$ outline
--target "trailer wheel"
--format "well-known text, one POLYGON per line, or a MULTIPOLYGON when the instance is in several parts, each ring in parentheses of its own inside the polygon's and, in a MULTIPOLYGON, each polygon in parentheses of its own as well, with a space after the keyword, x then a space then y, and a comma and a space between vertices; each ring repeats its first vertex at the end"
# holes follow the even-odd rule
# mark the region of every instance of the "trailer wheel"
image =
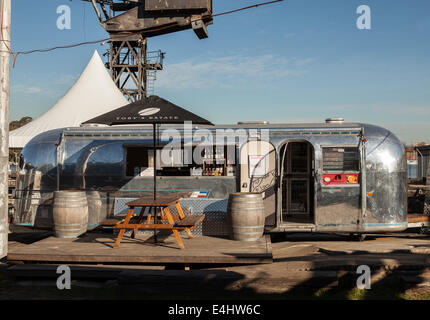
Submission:
POLYGON ((424 203, 423 214, 426 215, 430 215, 430 204, 430 200, 428 200, 426 199, 424 203), (428 201, 429 203, 427 203, 428 201))
POLYGON ((419 229, 418 233, 421 234, 428 234, 429 232, 429 227, 424 225, 424 223, 419 229))

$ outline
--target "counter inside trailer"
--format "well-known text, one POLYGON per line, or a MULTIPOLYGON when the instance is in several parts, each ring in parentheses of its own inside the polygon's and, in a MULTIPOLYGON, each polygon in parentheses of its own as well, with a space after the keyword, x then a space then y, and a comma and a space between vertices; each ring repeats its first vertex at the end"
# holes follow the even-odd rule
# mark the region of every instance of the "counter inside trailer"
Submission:
MULTIPOLYGON (((237 191, 237 182, 236 177, 220 176, 162 176, 157 178, 157 192, 191 192, 190 197, 217 198, 228 198, 230 194, 237 191)), ((118 190, 120 192, 124 195, 142 191, 151 192, 153 191, 153 177, 145 177, 137 176, 132 179, 125 185, 118 190)))

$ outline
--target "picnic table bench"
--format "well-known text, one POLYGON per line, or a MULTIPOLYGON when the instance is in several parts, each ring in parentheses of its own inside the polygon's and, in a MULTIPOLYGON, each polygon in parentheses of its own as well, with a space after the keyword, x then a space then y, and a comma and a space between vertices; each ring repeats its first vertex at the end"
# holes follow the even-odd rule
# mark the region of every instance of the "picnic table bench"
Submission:
MULTIPOLYGON (((193 238, 190 230, 195 228, 197 224, 204 220, 204 214, 192 214, 181 208, 180 203, 181 198, 176 196, 161 196, 155 200, 151 197, 145 197, 126 203, 129 208, 126 216, 115 217, 102 222, 101 226, 105 228, 119 229, 120 230, 115 243, 114 248, 118 248, 124 234, 127 229, 132 229, 132 237, 133 239, 139 229, 166 230, 172 230, 180 249, 185 249, 178 231, 185 230, 190 238, 193 238), (179 216, 172 216, 168 207, 175 206, 179 216), (140 207, 140 213, 137 215, 134 214, 134 209, 140 207)), ((154 239, 156 243, 156 237, 154 239)))

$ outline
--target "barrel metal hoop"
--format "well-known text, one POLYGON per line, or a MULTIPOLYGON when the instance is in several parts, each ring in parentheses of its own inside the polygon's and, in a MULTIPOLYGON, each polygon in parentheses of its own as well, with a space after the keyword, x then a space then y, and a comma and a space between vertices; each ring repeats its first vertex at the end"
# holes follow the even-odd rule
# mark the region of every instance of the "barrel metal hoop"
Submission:
POLYGON ((80 207, 86 207, 88 205, 85 201, 85 203, 81 202, 81 203, 76 202, 72 203, 68 202, 63 202, 59 203, 55 203, 52 205, 59 207, 69 207, 68 205, 75 207, 79 206, 80 207))
POLYGON ((259 225, 261 226, 233 226, 234 229, 238 228, 243 229, 250 229, 259 228, 263 229, 265 227, 263 226, 259 225))
POLYGON ((241 239, 238 241, 251 242, 252 242, 260 240, 260 238, 258 237, 254 237, 256 238, 251 238, 241 239))
POLYGON ((236 234, 236 236, 243 235, 247 235, 256 234, 261 235, 262 232, 243 232, 239 234, 236 234))

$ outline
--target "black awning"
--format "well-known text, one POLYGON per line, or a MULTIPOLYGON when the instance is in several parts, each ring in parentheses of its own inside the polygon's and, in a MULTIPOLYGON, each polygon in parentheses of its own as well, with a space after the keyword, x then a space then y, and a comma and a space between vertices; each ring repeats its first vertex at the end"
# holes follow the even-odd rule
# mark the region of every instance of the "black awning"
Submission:
POLYGON ((108 125, 127 124, 152 124, 156 123, 161 124, 180 124, 186 122, 191 122, 194 124, 213 125, 211 122, 196 115, 164 99, 157 96, 151 96, 132 103, 114 110, 105 114, 99 116, 85 122, 82 124, 104 124, 108 125))

